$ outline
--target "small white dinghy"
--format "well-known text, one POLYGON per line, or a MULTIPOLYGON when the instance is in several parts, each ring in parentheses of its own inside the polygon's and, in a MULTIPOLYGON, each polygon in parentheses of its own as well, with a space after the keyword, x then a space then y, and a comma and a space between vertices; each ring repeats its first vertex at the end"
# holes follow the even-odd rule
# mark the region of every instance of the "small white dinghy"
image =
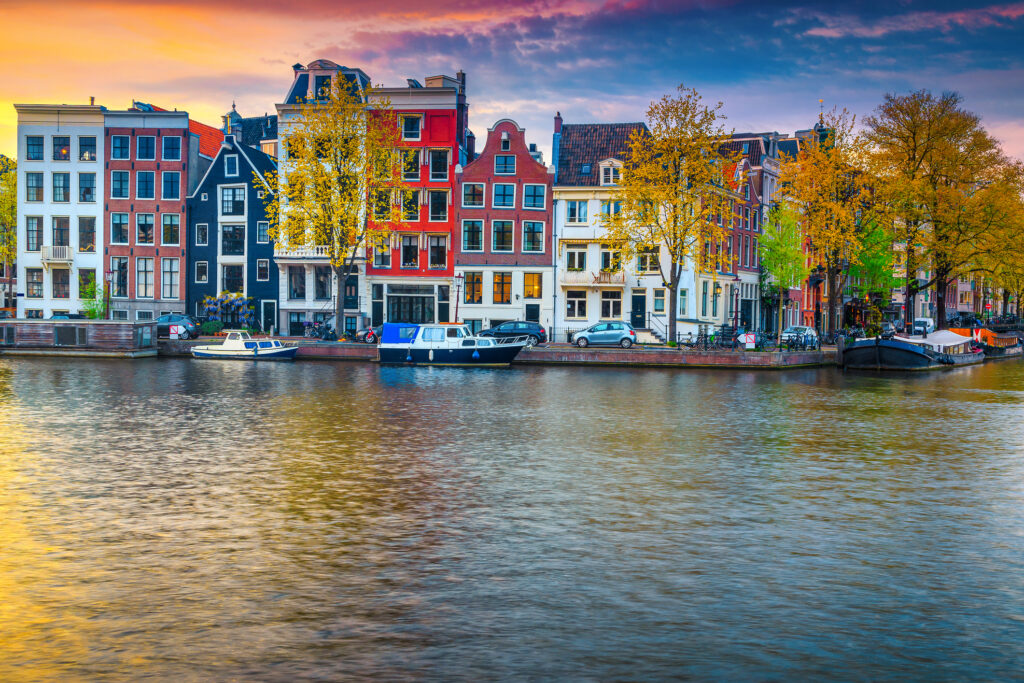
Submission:
POLYGON ((297 352, 297 347, 284 347, 278 339, 253 339, 246 331, 229 331, 222 345, 214 345, 196 346, 192 348, 192 354, 194 358, 205 358, 247 360, 293 360, 297 352))

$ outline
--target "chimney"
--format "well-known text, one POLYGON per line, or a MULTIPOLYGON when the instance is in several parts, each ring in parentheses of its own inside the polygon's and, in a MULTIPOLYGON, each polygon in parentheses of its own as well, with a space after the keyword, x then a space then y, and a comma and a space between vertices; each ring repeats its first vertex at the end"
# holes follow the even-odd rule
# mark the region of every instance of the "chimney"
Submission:
POLYGON ((94 96, 90 96, 90 106, 93 106, 95 103, 95 98, 94 96))
POLYGON ((456 73, 456 78, 460 85, 460 92, 465 95, 466 81, 466 76, 464 71, 460 69, 456 73))
POLYGON ((222 115, 222 129, 224 133, 231 133, 230 122, 228 115, 222 115))
POLYGON ((562 128, 562 118, 560 112, 556 112, 554 119, 554 133, 559 134, 562 128))

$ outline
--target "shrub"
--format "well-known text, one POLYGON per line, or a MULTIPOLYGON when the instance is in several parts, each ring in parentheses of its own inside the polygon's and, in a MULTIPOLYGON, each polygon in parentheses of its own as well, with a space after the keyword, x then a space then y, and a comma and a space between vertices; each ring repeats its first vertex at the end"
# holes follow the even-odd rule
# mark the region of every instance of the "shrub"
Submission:
POLYGON ((677 342, 673 341, 668 341, 667 344, 667 346, 672 347, 674 347, 673 348, 677 346, 677 342))
POLYGON ((224 323, 218 320, 213 320, 203 323, 200 327, 201 333, 207 335, 214 335, 220 332, 224 327, 224 323))

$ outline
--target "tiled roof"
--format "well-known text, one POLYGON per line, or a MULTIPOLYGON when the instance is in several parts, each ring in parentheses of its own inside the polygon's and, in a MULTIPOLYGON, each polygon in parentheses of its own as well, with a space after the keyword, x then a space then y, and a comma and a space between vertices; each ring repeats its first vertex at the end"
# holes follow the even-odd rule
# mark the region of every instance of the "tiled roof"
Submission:
POLYGON ((600 184, 597 163, 607 158, 622 158, 627 149, 630 135, 637 130, 648 130, 643 122, 631 123, 589 124, 563 124, 558 148, 556 184, 562 186, 596 186, 600 184), (582 174, 584 164, 590 164, 590 174, 582 174))
POLYGON ((299 104, 303 102, 309 89, 309 76, 305 73, 301 73, 294 81, 284 101, 285 104, 299 104))
POLYGON ((778 141, 778 146, 780 155, 785 154, 792 158, 795 158, 799 151, 798 142, 795 138, 785 138, 778 141))
POLYGON ((760 166, 761 162, 763 137, 753 135, 743 134, 733 136, 733 140, 728 148, 732 151, 743 153, 752 166, 760 166), (744 153, 742 148, 743 144, 747 144, 748 150, 744 153))
POLYGON ((261 141, 277 139, 277 115, 265 115, 261 116, 236 119, 232 124, 232 132, 237 135, 242 144, 252 147, 259 147, 261 141))
MULTIPOLYGON (((217 155, 224 138, 223 132, 216 128, 212 127, 189 118, 189 132, 199 137, 199 150, 201 154, 212 159, 217 155)), ((155 105, 138 102, 133 102, 133 106, 137 108, 147 107, 152 111, 163 112, 167 109, 155 105)))

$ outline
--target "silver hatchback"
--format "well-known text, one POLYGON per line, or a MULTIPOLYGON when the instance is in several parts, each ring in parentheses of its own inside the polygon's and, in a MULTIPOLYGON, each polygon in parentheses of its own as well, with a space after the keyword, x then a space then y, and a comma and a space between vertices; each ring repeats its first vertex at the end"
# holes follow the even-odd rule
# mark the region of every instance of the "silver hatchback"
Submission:
POLYGON ((573 335, 572 342, 582 349, 590 345, 617 345, 623 348, 629 348, 637 342, 636 332, 629 323, 616 321, 599 323, 573 335))

